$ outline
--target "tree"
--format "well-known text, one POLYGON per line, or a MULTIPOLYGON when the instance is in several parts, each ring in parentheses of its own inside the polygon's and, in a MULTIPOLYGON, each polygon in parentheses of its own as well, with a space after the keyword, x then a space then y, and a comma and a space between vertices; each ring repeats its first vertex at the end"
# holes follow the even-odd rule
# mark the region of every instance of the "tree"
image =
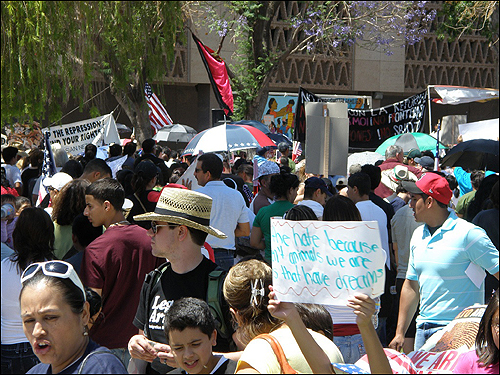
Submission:
POLYGON ((234 32, 233 39, 236 45, 235 64, 229 65, 231 78, 235 95, 235 117, 251 119, 260 119, 264 109, 269 89, 270 80, 280 65, 291 55, 296 53, 325 54, 334 58, 356 43, 362 47, 371 49, 379 48, 391 55, 391 49, 420 41, 437 13, 433 10, 426 10, 424 1, 310 1, 298 2, 298 14, 291 19, 278 21, 288 23, 286 47, 273 46, 272 40, 273 36, 272 20, 284 2, 278 1, 224 1, 225 10, 221 15, 213 2, 202 2, 207 17, 197 17, 205 22, 200 24, 218 32, 221 37, 221 45, 226 39, 226 35, 234 32))
POLYGON ((443 21, 439 25, 437 32, 442 39, 448 36, 449 40, 459 39, 464 35, 478 33, 486 37, 490 40, 490 47, 495 48, 498 55, 499 33, 499 13, 498 1, 445 1, 442 9, 438 14, 439 17, 443 17, 443 21))
MULTIPOLYGON (((147 106, 144 96, 144 82, 163 81, 164 73, 174 52, 175 44, 179 42, 183 24, 181 1, 158 1, 138 2, 116 1, 83 2, 77 1, 1 1, 2 37, 1 65, 2 77, 1 89, 2 123, 10 123, 14 117, 22 121, 29 121, 34 118, 41 119, 47 115, 50 122, 59 120, 62 116, 61 103, 67 103, 70 97, 78 100, 81 105, 95 94, 95 82, 105 83, 135 127, 139 139, 149 138, 151 134, 147 106)), ((91 112, 96 113, 95 106, 91 112)))

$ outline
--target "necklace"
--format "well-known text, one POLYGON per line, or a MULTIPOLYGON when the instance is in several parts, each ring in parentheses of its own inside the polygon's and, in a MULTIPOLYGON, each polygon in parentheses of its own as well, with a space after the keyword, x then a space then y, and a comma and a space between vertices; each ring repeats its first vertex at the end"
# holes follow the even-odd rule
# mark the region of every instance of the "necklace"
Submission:
POLYGON ((116 223, 110 224, 108 228, 115 226, 130 225, 130 222, 126 221, 128 220, 124 220, 116 223))

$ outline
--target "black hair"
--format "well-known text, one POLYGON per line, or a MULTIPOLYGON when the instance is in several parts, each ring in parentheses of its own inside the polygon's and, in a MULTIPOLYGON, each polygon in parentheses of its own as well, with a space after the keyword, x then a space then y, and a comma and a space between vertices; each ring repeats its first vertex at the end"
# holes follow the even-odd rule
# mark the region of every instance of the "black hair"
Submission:
POLYGON ((208 233, 204 231, 187 226, 188 229, 190 233, 192 241, 197 245, 199 246, 203 246, 208 235, 208 233))
POLYGON ((295 307, 296 307, 301 318, 301 319, 306 327, 316 332, 322 331, 327 338, 333 341, 333 321, 331 316, 324 306, 317 304, 295 303, 295 307))
POLYGON ((202 164, 201 168, 204 173, 210 172, 213 179, 220 179, 223 169, 223 163, 221 159, 217 155, 213 153, 208 153, 201 155, 198 159, 202 164))
POLYGON ((452 174, 447 174, 445 177, 448 182, 449 186, 452 191, 455 198, 458 198, 460 193, 459 189, 458 188, 458 183, 454 175, 452 174))
POLYGON ((477 190, 479 187, 484 178, 484 171, 478 170, 473 170, 470 177, 472 187, 477 190))
POLYGON ((177 159, 178 155, 178 152, 176 150, 172 150, 170 156, 172 159, 177 159))
MULTIPOLYGON (((448 205, 441 202, 434 198, 433 198, 434 200, 438 205, 441 209, 447 209, 448 207, 448 205)), ((424 201, 431 195, 424 194, 426 193, 417 194, 417 195, 421 195, 424 200, 424 201)))
POLYGON ((163 148, 160 145, 156 144, 153 147, 152 152, 155 156, 159 157, 159 155, 163 152, 163 148))
POLYGON ((326 203, 323 215, 323 221, 362 221, 360 213, 358 209, 352 200, 347 197, 341 195, 337 195, 332 197, 326 203))
POLYGON ((53 287, 60 292, 64 300, 70 307, 73 313, 78 314, 83 312, 85 301, 85 297, 80 288, 75 285, 69 278, 61 278, 52 276, 48 276, 43 273, 42 269, 39 269, 34 275, 23 283, 19 298, 20 301, 25 288, 35 285, 41 282, 45 282, 47 287, 53 287))
POLYGON ((430 150, 422 150, 421 153, 421 157, 428 156, 434 159, 435 158, 434 153, 430 150))
POLYGON ((15 207, 16 198, 17 197, 11 194, 2 194, 1 197, 1 203, 2 205, 8 203, 12 203, 15 207))
POLYGON ((7 178, 6 175, 6 171, 4 167, 2 166, 0 169, 1 173, 0 174, 0 182, 1 186, 5 187, 6 188, 10 187, 10 183, 7 178))
POLYGON ((381 171, 380 167, 369 164, 366 164, 361 167, 361 172, 365 173, 370 176, 371 190, 375 190, 379 185, 381 180, 381 171))
POLYGON ((89 161, 95 159, 97 154, 97 149, 96 145, 92 144, 87 144, 85 148, 84 155, 85 159, 86 159, 89 161))
POLYGON ((499 351, 494 342, 492 330, 492 321, 494 316, 499 310, 499 290, 497 289, 491 299, 481 319, 475 343, 476 351, 480 365, 480 367, 485 367, 499 363, 499 351))
POLYGON ((479 187, 474 197, 469 206, 465 219, 471 222, 476 215, 482 210, 483 210, 490 194, 494 184, 499 180, 499 176, 495 174, 489 176, 484 178, 479 187))
POLYGON ((96 181, 91 184, 87 187, 85 191, 85 195, 89 195, 93 196, 96 200, 102 203, 107 200, 111 203, 115 210, 121 210, 124 203, 125 195, 124 189, 120 183, 116 179, 110 178, 105 178, 96 181))
MULTIPOLYGON (((336 189, 333 185, 332 181, 328 178, 327 177, 323 177, 322 179, 325 183, 329 192, 333 195, 337 194, 337 190, 336 189)), ((331 197, 327 197, 328 200, 331 197)))
POLYGON ((96 172, 100 172, 102 176, 103 175, 107 175, 112 176, 112 170, 104 160, 97 158, 95 158, 87 163, 85 166, 84 170, 84 174, 88 174, 96 172))
POLYGON ((12 158, 16 157, 17 153, 18 155, 18 150, 17 148, 12 146, 8 146, 2 150, 2 156, 5 162, 5 163, 9 163, 12 158))
POLYGON ((15 207, 16 211, 19 211, 21 207, 25 204, 29 204, 31 207, 31 200, 28 198, 23 196, 19 196, 15 198, 15 207))
POLYGON ((99 294, 89 287, 84 286, 87 303, 88 301, 89 303, 89 313, 90 317, 92 317, 101 311, 102 307, 102 298, 99 294))
POLYGON ((119 156, 122 154, 122 146, 119 144, 116 143, 109 146, 109 155, 110 157, 119 156))
POLYGON ((145 154, 146 153, 152 153, 153 151, 153 149, 156 143, 154 139, 150 138, 145 140, 142 142, 142 148, 145 154))
POLYGON ((16 263, 20 274, 29 264, 35 262, 41 262, 54 259, 53 249, 54 247, 54 225, 49 215, 44 209, 30 207, 23 210, 19 216, 14 230, 12 235, 14 248, 15 252, 12 259, 16 263))
POLYGON ((497 181, 494 185, 492 189, 489 197, 491 201, 493 208, 499 209, 499 181, 497 181))
POLYGON ((367 195, 370 193, 371 189, 371 180, 369 175, 365 173, 362 172, 358 172, 353 174, 348 178, 348 186, 352 188, 357 186, 358 190, 358 191, 361 196, 367 195))
POLYGON ((286 220, 301 221, 306 220, 304 221, 313 220, 318 220, 317 216, 316 215, 313 210, 309 207, 304 205, 296 205, 286 212, 285 217, 286 220))
POLYGON ((294 174, 287 173, 283 171, 280 171, 280 174, 274 175, 271 177, 270 190, 275 196, 277 198, 288 198, 288 194, 290 189, 298 187, 300 183, 298 177, 294 174))
POLYGON ((81 246, 86 247, 103 233, 102 226, 94 227, 87 217, 83 213, 79 213, 74 219, 72 225, 72 232, 76 237, 78 241, 81 246))
POLYGON ((58 195, 54 198, 52 216, 53 221, 62 226, 71 225, 76 216, 84 211, 86 205, 85 194, 86 189, 90 184, 90 182, 84 179, 77 179, 69 182, 62 188, 58 195))
POLYGON ((34 148, 29 154, 29 160, 32 167, 34 167, 41 168, 41 167, 43 163, 44 155, 43 151, 37 148, 34 148))
POLYGON ((74 179, 76 179, 80 178, 83 173, 83 165, 78 161, 74 159, 69 159, 63 166, 61 170, 61 172, 67 173, 69 175, 74 179))
POLYGON ((137 148, 137 144, 136 143, 131 141, 132 142, 128 142, 123 148, 122 154, 125 156, 126 155, 130 157, 132 157, 134 154, 137 148))
POLYGON ((116 174, 116 178, 120 183, 124 189, 125 193, 125 196, 128 196, 134 194, 134 190, 131 183, 132 179, 134 175, 133 171, 130 169, 120 169, 116 174))
MULTIPOLYGON (((237 169, 237 173, 244 173, 252 177, 253 179, 253 167, 251 164, 247 163, 242 163, 237 169)), ((237 162, 240 160, 242 160, 243 159, 239 159, 237 162)), ((236 162, 235 165, 236 167, 236 162)))
POLYGON ((182 331, 188 328, 197 328, 209 337, 211 337, 216 327, 216 323, 214 318, 207 303, 200 299, 190 297, 186 297, 177 300, 172 304, 167 313, 165 320, 164 330, 167 344, 169 344, 170 339, 169 334, 172 330, 182 331))

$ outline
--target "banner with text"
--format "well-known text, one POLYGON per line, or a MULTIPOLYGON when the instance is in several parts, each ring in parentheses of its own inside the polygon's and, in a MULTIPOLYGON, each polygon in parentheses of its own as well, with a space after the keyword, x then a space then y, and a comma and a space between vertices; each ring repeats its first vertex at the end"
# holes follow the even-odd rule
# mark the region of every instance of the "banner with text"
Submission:
POLYGON ((348 109, 349 123, 349 147, 356 148, 377 148, 385 140, 395 135, 412 132, 418 132, 422 129, 423 118, 427 102, 427 92, 423 92, 399 102, 380 108, 368 110, 348 109))
POLYGON ((384 267, 386 254, 381 245, 378 223, 374 221, 362 222, 339 222, 293 221, 271 218, 271 235, 273 278, 273 286, 279 300, 283 301, 335 305, 345 305, 348 298, 356 293, 364 293, 373 298, 384 293, 385 273, 384 267))
POLYGON ((113 143, 121 144, 115 120, 111 112, 110 114, 91 119, 58 126, 54 126, 44 129, 44 132, 50 131, 50 144, 60 143, 63 149, 67 152, 75 156, 84 152, 86 145, 91 143, 97 146, 101 146, 113 143))

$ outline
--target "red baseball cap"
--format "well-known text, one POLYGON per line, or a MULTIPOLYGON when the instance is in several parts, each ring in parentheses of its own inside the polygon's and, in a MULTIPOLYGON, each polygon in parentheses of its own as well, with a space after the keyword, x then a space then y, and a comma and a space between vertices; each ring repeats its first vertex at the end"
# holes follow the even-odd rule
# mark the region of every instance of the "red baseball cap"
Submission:
POLYGON ((448 205, 452 197, 452 192, 450 188, 447 180, 443 177, 435 173, 424 173, 418 181, 414 182, 412 181, 403 181, 402 185, 408 192, 416 194, 425 194, 432 197, 443 204, 448 205))

